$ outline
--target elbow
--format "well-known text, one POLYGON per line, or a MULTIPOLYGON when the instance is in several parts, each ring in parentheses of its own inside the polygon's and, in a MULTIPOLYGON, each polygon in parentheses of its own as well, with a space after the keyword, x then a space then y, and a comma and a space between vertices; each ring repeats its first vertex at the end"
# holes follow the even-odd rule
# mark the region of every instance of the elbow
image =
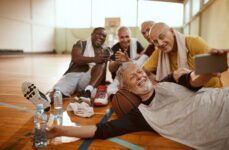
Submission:
POLYGON ((72 58, 72 62, 75 64, 80 65, 82 65, 82 61, 80 59, 76 59, 72 58))

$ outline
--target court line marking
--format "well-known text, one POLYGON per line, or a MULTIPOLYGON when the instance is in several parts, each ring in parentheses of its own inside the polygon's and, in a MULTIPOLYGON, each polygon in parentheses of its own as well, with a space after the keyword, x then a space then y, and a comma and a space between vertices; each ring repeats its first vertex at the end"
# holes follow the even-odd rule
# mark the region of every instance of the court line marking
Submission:
MULTIPOLYGON (((115 138, 109 138, 108 140, 123 146, 131 149, 138 150, 143 150, 145 149, 141 147, 131 143, 125 141, 114 137, 115 138)), ((32 110, 28 109, 29 108, 14 105, 5 103, 4 102, 0 102, 0 106, 4 106, 10 108, 16 109, 22 111, 30 113, 34 113, 36 111, 32 110)), ((107 111, 103 118, 101 119, 100 123, 104 123, 108 121, 111 116, 113 112, 114 111, 110 108, 105 111, 107 111)), ((80 145, 79 150, 83 150, 88 149, 89 145, 91 144, 93 140, 92 139, 88 139, 86 140, 80 145)))
POLYGON ((36 111, 32 110, 31 110, 25 107, 15 105, 9 104, 2 102, 0 102, 0 105, 3 106, 10 108, 16 109, 19 110, 30 113, 34 113, 36 111))
POLYGON ((134 150, 145 150, 145 148, 139 146, 128 142, 117 138, 109 138, 109 140, 113 142, 128 148, 134 150))
MULTIPOLYGON (((110 108, 109 107, 106 111, 105 115, 103 117, 100 121, 99 123, 104 123, 108 121, 111 116, 113 112, 114 111, 110 108)), ((86 139, 80 146, 78 149, 79 150, 84 150, 88 149, 88 148, 92 142, 94 140, 92 139, 86 139)))

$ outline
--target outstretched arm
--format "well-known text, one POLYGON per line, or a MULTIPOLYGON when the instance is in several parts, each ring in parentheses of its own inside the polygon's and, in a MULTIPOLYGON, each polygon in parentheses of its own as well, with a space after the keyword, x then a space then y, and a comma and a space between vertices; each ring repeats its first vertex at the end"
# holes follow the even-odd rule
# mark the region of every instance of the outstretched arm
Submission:
POLYGON ((79 127, 61 126, 53 126, 47 129, 48 138, 53 138, 59 136, 65 136, 83 138, 96 138, 103 139, 116 136, 122 135, 128 133, 145 130, 146 131, 153 131, 153 130, 148 124, 137 107, 133 109, 127 114, 122 117, 115 120, 112 120, 105 123, 101 123, 96 125, 83 126, 79 127))
POLYGON ((60 136, 79 137, 77 138, 92 138, 94 135, 97 128, 95 125, 92 125, 88 126, 81 126, 77 127, 67 126, 53 126, 48 128, 47 130, 48 138, 52 138, 60 136))
MULTIPOLYGON (((203 74, 197 75, 193 72, 191 74, 191 78, 190 83, 193 87, 197 87, 205 85, 211 78, 216 76, 219 77, 221 76, 221 74, 216 72, 216 73, 207 74, 203 74)), ((212 55, 222 55, 228 53, 229 53, 229 49, 212 49, 208 52, 212 55)))
MULTIPOLYGON (((201 87, 207 83, 211 78, 216 76, 219 77, 220 77, 220 73, 202 74, 196 75, 195 72, 184 68, 179 68, 178 70, 174 71, 172 75, 170 75, 166 78, 165 78, 166 80, 162 80, 164 81, 168 81, 167 80, 168 79, 170 79, 170 81, 173 81, 184 86, 191 88, 197 88, 197 89, 201 87)), ((223 55, 221 54, 229 53, 229 49, 211 49, 209 52, 210 54, 215 55, 223 55)))

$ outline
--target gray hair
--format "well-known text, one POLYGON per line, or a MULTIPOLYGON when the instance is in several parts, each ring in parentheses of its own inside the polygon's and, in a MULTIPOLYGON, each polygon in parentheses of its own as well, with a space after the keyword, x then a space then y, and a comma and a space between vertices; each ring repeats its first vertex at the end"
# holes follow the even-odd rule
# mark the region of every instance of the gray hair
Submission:
POLYGON ((120 65, 117 71, 116 76, 119 82, 119 88, 124 88, 122 87, 126 86, 126 84, 124 80, 123 79, 123 75, 125 70, 131 65, 135 64, 136 66, 136 64, 130 61, 126 62, 125 62, 121 64, 121 67, 120 65))

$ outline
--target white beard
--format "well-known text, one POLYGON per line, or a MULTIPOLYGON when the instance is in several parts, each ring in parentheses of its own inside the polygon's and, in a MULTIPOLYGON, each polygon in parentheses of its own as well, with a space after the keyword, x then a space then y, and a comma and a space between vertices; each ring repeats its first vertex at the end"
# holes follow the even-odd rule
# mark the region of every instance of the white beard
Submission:
POLYGON ((148 80, 144 83, 145 84, 140 87, 138 87, 134 90, 132 92, 137 95, 143 95, 147 93, 148 93, 148 92, 153 90, 153 85, 151 81, 149 80, 148 80))

